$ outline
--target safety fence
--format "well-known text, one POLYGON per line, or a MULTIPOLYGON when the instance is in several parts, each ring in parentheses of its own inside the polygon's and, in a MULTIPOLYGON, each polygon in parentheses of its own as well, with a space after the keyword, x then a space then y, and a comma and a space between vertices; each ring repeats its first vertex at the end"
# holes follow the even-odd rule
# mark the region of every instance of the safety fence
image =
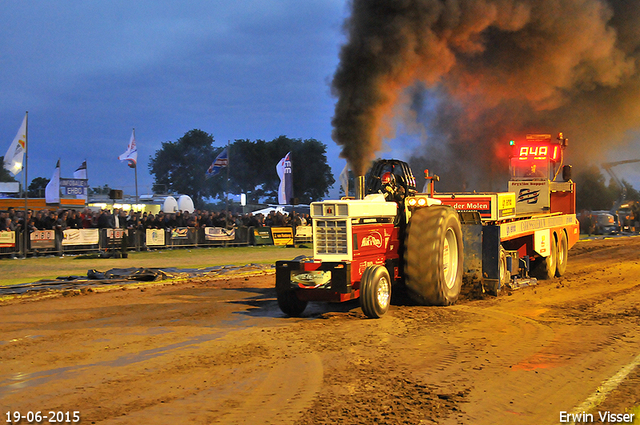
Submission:
MULTIPOLYGON (((288 246, 312 242, 312 225, 290 227, 240 227, 229 229, 218 227, 206 227, 202 228, 182 227, 167 229, 148 229, 142 230, 120 229, 88 229, 42 230, 32 231, 27 242, 26 255, 55 255, 95 253, 111 250, 134 251, 170 248, 180 248, 273 245, 288 246)), ((23 232, 9 231, 0 231, 0 257, 25 256, 25 238, 23 232)))

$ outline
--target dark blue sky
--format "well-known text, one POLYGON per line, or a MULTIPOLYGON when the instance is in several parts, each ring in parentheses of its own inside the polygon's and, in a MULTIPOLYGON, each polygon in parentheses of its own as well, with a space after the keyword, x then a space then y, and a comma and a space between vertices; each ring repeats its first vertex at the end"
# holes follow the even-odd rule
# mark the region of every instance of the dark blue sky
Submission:
MULTIPOLYGON (((329 85, 338 64, 339 49, 345 40, 342 26, 349 13, 346 0, 289 0, 228 2, 215 0, 153 1, 90 0, 81 2, 36 0, 27 2, 3 1, 0 15, 0 155, 4 154, 16 134, 25 112, 29 110, 29 180, 38 177, 51 178, 57 159, 61 159, 62 177, 71 177, 75 169, 86 159, 90 187, 108 185, 134 195, 134 171, 116 159, 125 150, 134 127, 139 151, 138 184, 140 194, 150 193, 152 178, 148 172, 149 159, 165 141, 175 141, 188 131, 197 128, 213 135, 218 147, 236 139, 271 140, 281 135, 302 139, 313 138, 327 144, 329 163, 337 179, 346 162, 338 157, 340 150, 331 138, 331 120, 336 99, 331 96, 329 85)), ((400 132, 379 155, 407 160, 421 137, 400 132)), ((635 139, 626 145, 603 151, 598 161, 640 158, 640 149, 635 139)), ((620 176, 640 187, 640 173, 635 164, 617 167, 620 176)), ((338 195, 337 183, 330 196, 338 195)))
POLYGON ((134 127, 139 154, 138 185, 141 194, 149 192, 152 182, 148 169, 149 158, 166 141, 175 141, 191 129, 198 128, 213 135, 218 147, 236 139, 270 140, 280 135, 301 139, 314 138, 328 145, 331 166, 337 176, 345 163, 330 136, 334 99, 330 94, 329 83, 338 63, 339 46, 344 40, 342 25, 348 12, 345 0, 270 1, 189 1, 184 2, 160 1, 4 2, 0 16, 0 58, 0 148, 3 154, 15 136, 25 112, 29 110, 29 147, 28 178, 50 177, 60 157, 62 177, 70 177, 83 160, 88 160, 89 185, 122 188, 127 193, 135 193, 133 170, 116 160, 124 152, 134 127))

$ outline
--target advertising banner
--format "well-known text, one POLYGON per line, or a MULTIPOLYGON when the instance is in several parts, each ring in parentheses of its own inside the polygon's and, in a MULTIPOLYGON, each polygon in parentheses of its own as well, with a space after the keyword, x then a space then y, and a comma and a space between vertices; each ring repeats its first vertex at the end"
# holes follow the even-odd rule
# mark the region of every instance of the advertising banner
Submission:
POLYGON ((16 243, 15 231, 0 231, 0 247, 14 247, 16 243))
POLYGON ((205 227, 204 231, 205 235, 205 239, 209 241, 230 241, 235 240, 235 229, 230 230, 220 227, 205 227))
POLYGON ((99 229, 67 229, 63 231, 63 237, 62 244, 63 246, 86 245, 97 245, 99 242, 99 229))
POLYGON ((293 229, 290 227, 272 227, 271 230, 274 245, 281 246, 294 245, 293 234, 293 229))
POLYGON ((52 230, 38 230, 30 233, 31 248, 55 248, 55 232, 52 230))
POLYGON ((127 234, 128 236, 128 229, 123 229, 118 228, 114 229, 107 229, 107 237, 108 239, 117 240, 121 240, 123 236, 123 234, 127 234))
POLYGON ((146 246, 165 246, 165 233, 164 229, 146 229, 146 246))
POLYGON ((311 239, 312 237, 312 231, 313 227, 310 225, 303 225, 301 226, 297 226, 296 228, 296 232, 295 237, 301 239, 311 239))
POLYGON ((171 239, 180 240, 184 240, 188 239, 188 230, 190 230, 186 227, 183 227, 179 228, 175 228, 171 229, 171 239))
POLYGON ((515 217, 516 211, 516 197, 514 193, 510 192, 504 192, 502 193, 456 194, 443 194, 439 193, 434 196, 435 199, 441 200, 444 205, 448 205, 460 211, 478 211, 483 220, 495 221, 495 220, 515 217))
POLYGON ((273 239, 271 233, 271 227, 260 227, 253 229, 254 237, 254 245, 273 245, 273 239))
POLYGON ((549 211, 550 207, 550 195, 549 180, 533 180, 531 181, 509 181, 509 191, 515 193, 516 197, 516 210, 518 214, 549 211))
POLYGON ((87 194, 88 183, 88 179, 80 179, 60 178, 60 185, 61 193, 66 196, 85 195, 87 194))

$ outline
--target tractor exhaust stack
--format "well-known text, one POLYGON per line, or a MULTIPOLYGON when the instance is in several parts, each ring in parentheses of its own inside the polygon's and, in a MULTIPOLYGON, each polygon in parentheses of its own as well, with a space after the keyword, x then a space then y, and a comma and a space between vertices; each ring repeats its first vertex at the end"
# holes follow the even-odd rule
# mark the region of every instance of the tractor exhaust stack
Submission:
POLYGON ((356 177, 356 182, 355 193, 356 199, 360 200, 364 199, 365 195, 365 176, 361 175, 356 177))

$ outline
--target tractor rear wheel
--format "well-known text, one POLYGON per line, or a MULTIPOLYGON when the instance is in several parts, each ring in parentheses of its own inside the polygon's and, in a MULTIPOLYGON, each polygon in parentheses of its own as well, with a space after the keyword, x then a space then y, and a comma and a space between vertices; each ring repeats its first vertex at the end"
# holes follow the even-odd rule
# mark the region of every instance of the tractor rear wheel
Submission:
POLYGON ((362 276, 360 287, 360 301, 362 310, 365 315, 370 318, 378 318, 385 314, 389 308, 391 297, 391 280, 387 269, 381 265, 376 265, 366 268, 362 276))
POLYGON ((455 303, 461 291, 463 268, 463 248, 461 226, 458 214, 454 209, 448 206, 434 206, 416 210, 412 215, 407 230, 407 235, 405 241, 405 262, 404 266, 405 284, 409 294, 414 301, 424 305, 449 305, 455 303))

